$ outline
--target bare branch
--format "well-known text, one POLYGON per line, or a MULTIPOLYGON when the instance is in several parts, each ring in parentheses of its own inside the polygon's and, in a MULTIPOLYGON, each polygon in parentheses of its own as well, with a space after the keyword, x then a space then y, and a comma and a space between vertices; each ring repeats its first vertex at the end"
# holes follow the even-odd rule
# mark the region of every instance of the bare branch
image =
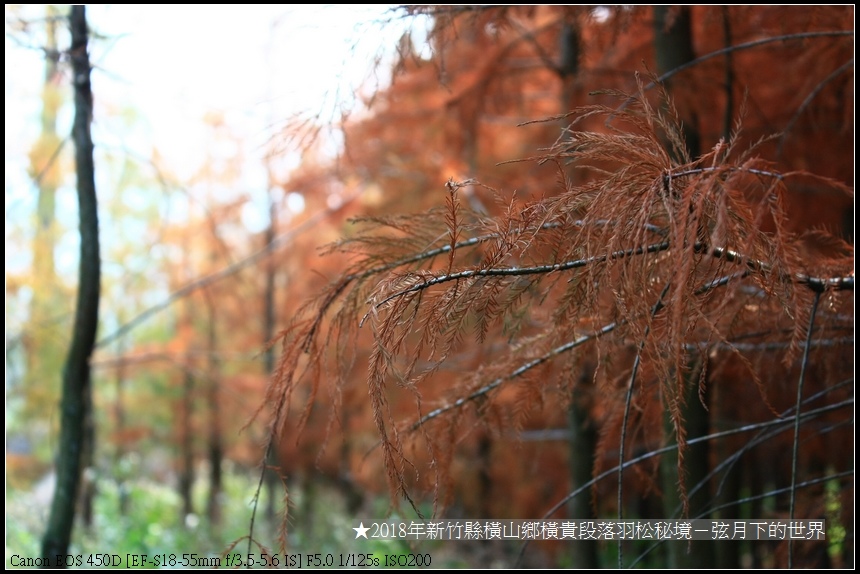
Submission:
POLYGON ((852 58, 834 71, 825 78, 811 91, 798 108, 787 123, 782 132, 776 154, 777 158, 781 157, 784 145, 788 135, 796 122, 812 101, 824 88, 827 84, 847 70, 853 67, 854 59, 852 58))
MULTIPOLYGON (((708 53, 669 71, 661 75, 644 87, 646 91, 652 89, 658 85, 663 83, 675 75, 683 71, 715 57, 772 43, 809 38, 829 37, 854 36, 854 31, 844 30, 838 31, 810 32, 788 34, 770 37, 743 43, 728 47, 708 53)), ((628 100, 618 108, 617 112, 622 110, 633 100, 628 100)))
MULTIPOLYGON (((436 285, 456 280, 474 277, 509 276, 519 276, 535 274, 543 274, 583 267, 595 263, 601 263, 611 259, 617 259, 630 256, 654 253, 667 250, 669 246, 668 242, 649 245, 650 246, 617 251, 609 255, 596 256, 583 259, 550 265, 544 265, 529 267, 496 268, 490 269, 474 269, 438 276, 392 294, 388 296, 379 302, 374 304, 374 308, 378 309, 389 301, 411 293, 423 290, 436 285)), ((370 315, 368 311, 361 323, 370 315)))

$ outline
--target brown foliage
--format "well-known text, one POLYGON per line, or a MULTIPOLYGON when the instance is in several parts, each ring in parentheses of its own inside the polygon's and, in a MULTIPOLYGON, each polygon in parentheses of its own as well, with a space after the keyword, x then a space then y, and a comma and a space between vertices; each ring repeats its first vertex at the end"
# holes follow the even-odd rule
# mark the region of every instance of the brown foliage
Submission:
MULTIPOLYGON (((556 115, 558 92, 535 94, 532 88, 565 76, 547 62, 562 22, 576 21, 591 42, 580 56, 579 89, 642 52, 643 11, 616 9, 598 23, 593 11, 544 7, 439 11, 433 38, 438 51, 432 66, 415 58, 401 62, 403 76, 378 100, 378 115, 348 129, 348 163, 379 185, 396 209, 411 201, 428 208, 413 215, 381 213, 355 220, 349 237, 328 247, 345 270, 301 311, 282 333, 282 357, 266 402, 276 406, 275 429, 282 429, 295 397, 303 404, 299 427, 309 422, 322 385, 328 386, 330 414, 327 430, 368 413, 392 496, 418 506, 417 492, 432 490, 435 514, 446 508, 520 517, 542 514, 566 497, 566 452, 554 446, 523 448, 515 439, 563 425, 572 399, 587 393, 600 438, 593 459, 594 476, 618 476, 617 482, 595 481, 593 504, 598 515, 620 514, 631 498, 662 495, 655 455, 661 447, 677 443, 680 502, 703 487, 711 493, 707 506, 693 509, 706 517, 719 506, 720 480, 741 471, 759 495, 767 489, 748 473, 767 472, 769 482, 791 491, 791 503, 778 506, 778 516, 822 516, 823 481, 845 481, 854 464, 831 445, 851 441, 850 406, 853 402, 853 233, 842 222, 853 201, 853 131, 832 123, 846 113, 844 76, 824 78, 810 69, 823 60, 836 70, 850 58, 850 41, 844 40, 845 10, 822 8, 804 29, 799 13, 762 7, 733 7, 722 15, 705 7, 694 9, 694 27, 707 31, 713 22, 731 23, 731 40, 739 45, 763 29, 775 36, 805 34, 760 52, 727 50, 732 59, 707 58, 676 76, 670 95, 656 76, 638 77, 629 91, 603 91, 570 113, 556 115), (705 484, 686 484, 687 406, 697 400, 708 409, 708 434, 689 437, 714 443, 705 484), (514 137, 491 118, 519 118, 523 113, 550 118, 527 126, 514 137), (690 158, 683 123, 695 121, 706 151, 690 158), (453 165, 468 175, 488 173, 489 184, 467 177, 441 175, 453 165), (804 66, 800 85, 790 82, 789 66, 804 66), (733 81, 720 89, 721 65, 734 71, 733 81), (364 365, 367 398, 354 389, 364 365), (493 167, 488 158, 529 156, 493 167), (836 151, 819 162, 816 146, 836 151), (737 429, 757 422, 756 436, 737 429), (497 188, 525 190, 507 196, 497 188), (528 60, 514 75, 511 64, 528 60), (547 137, 562 125, 561 137, 547 137)), ((719 35, 700 35, 701 54, 725 48, 719 35)))

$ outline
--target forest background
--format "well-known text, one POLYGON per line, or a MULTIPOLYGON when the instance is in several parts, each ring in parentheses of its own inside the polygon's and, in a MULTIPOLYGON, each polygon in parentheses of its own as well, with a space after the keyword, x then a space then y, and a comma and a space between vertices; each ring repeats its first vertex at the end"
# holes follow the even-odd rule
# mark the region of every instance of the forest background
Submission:
MULTIPOLYGON (((372 76, 342 99, 269 120, 262 143, 247 140, 249 118, 203 107, 168 116, 177 127, 172 149, 133 153, 127 139, 165 121, 100 97, 98 78, 118 73, 95 65, 93 115, 102 248, 102 293, 74 552, 197 553, 207 561, 250 534, 255 550, 369 551, 350 540, 352 519, 426 515, 477 518, 666 518, 686 516, 827 518, 827 543, 735 545, 725 552, 703 544, 693 556, 726 566, 853 565, 853 7, 714 7, 683 8, 431 7, 401 9, 389 15, 397 30, 390 51, 355 57, 377 59, 372 76), (203 141, 186 142, 181 129, 189 114, 204 121, 203 141), (174 162, 182 147, 194 149, 193 171, 174 162), (266 494, 255 496, 265 463, 266 494), (247 181, 247 156, 260 161, 247 181)), ((7 450, 7 567, 13 555, 38 556, 47 512, 44 493, 58 445, 60 373, 71 333, 75 269, 71 155, 63 127, 72 107, 63 10, 35 16, 7 8, 7 39, 43 56, 44 88, 38 96, 39 130, 28 146, 29 180, 9 174, 10 138, 7 121, 6 288, 7 450)), ((452 544, 429 549, 448 564, 582 566, 685 565, 687 546, 548 545, 458 548, 452 544)), ((92 33, 91 53, 123 42, 92 33)), ((304 78, 288 73, 300 94, 304 78)), ((373 552, 408 551, 382 545, 373 552)))

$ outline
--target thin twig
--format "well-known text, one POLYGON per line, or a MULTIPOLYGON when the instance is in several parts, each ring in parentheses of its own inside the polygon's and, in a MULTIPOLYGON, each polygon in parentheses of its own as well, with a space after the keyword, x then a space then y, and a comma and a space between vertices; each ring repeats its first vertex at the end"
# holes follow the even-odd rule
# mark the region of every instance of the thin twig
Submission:
MULTIPOLYGON (((772 43, 800 39, 820 37, 849 36, 854 36, 854 30, 849 31, 832 31, 797 33, 770 37, 743 43, 728 47, 708 53, 663 74, 645 86, 644 91, 652 89, 677 74, 685 70, 717 56, 772 43)), ((625 109, 633 99, 629 98, 615 111, 617 113, 625 109)), ((611 120, 615 116, 611 116, 607 121, 611 120)))
MULTIPOLYGON (((708 514, 724 508, 751 502, 769 497, 774 497, 789 491, 792 487, 781 488, 753 495, 724 504, 708 511, 708 514)), ((804 488, 813 486, 836 479, 847 478, 854 475, 854 471, 844 471, 839 473, 824 476, 806 481, 797 485, 796 488, 804 488)), ((665 540, 661 540, 656 542, 641 554, 630 566, 630 569, 634 567, 649 553, 665 542, 665 540)), ((705 516, 705 514, 700 514, 695 519, 705 516)))
MULTIPOLYGON (((725 81, 726 107, 724 112, 723 129, 723 137, 725 141, 730 141, 731 137, 731 121, 734 111, 734 74, 732 56, 732 52, 727 52, 725 60, 725 81)), ((730 47, 732 42, 731 33, 731 22, 728 6, 722 6, 722 13, 723 35, 726 48, 730 47)))
MULTIPOLYGON (((593 333, 568 342, 553 349, 541 356, 522 365, 514 371, 503 377, 498 378, 469 395, 461 398, 453 403, 435 409, 412 424, 406 432, 413 432, 429 421, 445 413, 462 406, 466 403, 479 398, 485 395, 505 382, 516 378, 535 367, 560 354, 578 347, 587 342, 609 333, 618 328, 628 323, 628 319, 604 325, 601 329, 593 333)), ((695 295, 701 295, 714 288, 728 284, 732 280, 741 279, 749 273, 745 271, 718 278, 705 284, 695 291, 695 295)), ((368 454, 377 448, 381 442, 377 442, 368 452, 368 454)))
MULTIPOLYGON (((345 276, 343 280, 345 284, 356 280, 360 280, 406 265, 429 259, 449 252, 453 249, 449 243, 436 248, 415 253, 385 264, 379 265, 361 272, 353 273, 345 276)), ((500 237, 500 233, 493 232, 457 242, 454 247, 455 250, 476 245, 500 237)), ((666 230, 653 224, 644 224, 645 229, 651 232, 662 236, 666 236, 666 230)), ((562 225, 558 222, 549 222, 541 225, 538 229, 543 230, 556 228, 562 225)), ((524 233, 534 231, 533 227, 520 230, 516 230, 515 233, 524 233)), ((585 226, 584 221, 578 220, 572 224, 579 227, 585 226)), ((605 220, 594 222, 598 225, 606 225, 610 223, 605 220)))
MULTIPOLYGON (((789 520, 794 520, 795 505, 796 499, 797 461, 799 443, 800 415, 803 388, 805 380, 805 376, 808 365, 809 352, 811 347, 810 343, 814 327, 814 322, 820 298, 820 292, 816 291, 813 299, 808 328, 797 389, 796 407, 794 425, 794 434, 792 446, 792 461, 791 488, 789 510, 789 520)), ((788 546, 788 569, 792 568, 793 564, 793 560, 792 556, 793 544, 790 536, 788 546)))
MULTIPOLYGON (((622 464, 617 465, 604 471, 565 496, 545 513, 541 519, 545 520, 549 518, 568 503, 572 499, 586 491, 604 479, 616 474, 622 467, 626 469, 659 455, 674 451, 678 448, 678 444, 672 444, 643 454, 622 464)), ((773 419, 768 421, 746 425, 733 429, 710 434, 688 440, 687 445, 691 446, 702 442, 715 440, 743 433, 780 425, 785 425, 789 422, 781 419, 773 419)), ((805 412, 801 415, 803 419, 807 419, 819 416, 841 408, 850 407, 854 405, 853 397, 843 401, 805 412)), ((530 542, 526 541, 521 549, 520 560, 530 542)), ((739 503, 735 501, 728 505, 724 505, 714 510, 739 503)))
POLYGON ((789 133, 798 119, 806 108, 820 91, 830 82, 845 71, 853 66, 855 60, 852 58, 829 75, 824 79, 811 91, 798 108, 787 123, 780 138, 780 142, 777 148, 776 155, 777 159, 781 158, 784 145, 789 133))
POLYGON ((728 171, 737 172, 741 172, 773 178, 781 181, 793 173, 783 173, 757 169, 752 168, 720 166, 718 167, 708 167, 688 169, 677 172, 668 172, 665 176, 671 179, 710 172, 728 171))
MULTIPOLYGON (((687 445, 691 446, 703 442, 727 437, 737 434, 754 431, 772 426, 790 424, 790 421, 779 419, 773 419, 768 421, 746 425, 738 428, 706 435, 687 440, 687 445)), ((547 519, 564 506, 568 501, 604 479, 616 474, 621 465, 616 465, 598 475, 566 496, 544 514, 543 519, 547 519)), ((801 416, 804 420, 843 408, 854 406, 854 397, 816 409, 804 412, 801 416)), ((673 444, 646 453, 623 464, 623 468, 626 469, 654 457, 677 449, 679 445, 673 444)))
MULTIPOLYGON (((251 503, 252 511, 250 522, 248 538, 248 548, 247 552, 250 556, 252 546, 256 515, 258 507, 259 500, 262 490, 266 473, 266 469, 264 468, 260 475, 259 481, 257 486, 251 503)), ((264 461, 268 461, 272 453, 274 446, 274 442, 270 439, 267 443, 266 451, 264 461)))
MULTIPOLYGON (((745 343, 733 342, 719 343, 711 345, 711 349, 716 350, 743 351, 769 351, 784 350, 790 348, 793 344, 789 341, 781 341, 777 342, 755 343, 745 343)), ((829 347, 853 345, 855 341, 853 337, 844 337, 840 338, 815 340, 811 342, 811 347, 829 347)), ((693 351, 700 348, 704 345, 709 345, 708 341, 701 341, 696 343, 687 343, 684 347, 686 351, 693 351)))
MULTIPOLYGON (((752 438, 718 464, 698 483, 690 491, 690 495, 705 487, 710 479, 727 467, 723 479, 715 492, 717 496, 722 492, 723 482, 734 464, 745 454, 754 447, 772 438, 788 429, 790 424, 794 419, 790 421, 786 417, 792 415, 792 411, 797 412, 796 406, 783 411, 775 420, 783 421, 784 426, 769 427, 762 429, 758 435, 752 438)), ((810 404, 819 398, 843 386, 853 383, 853 380, 849 379, 825 389, 804 400, 802 404, 810 404)), ((700 516, 717 510, 715 509, 705 509, 700 516)), ((680 505, 675 508, 674 517, 681 509, 680 505)))
POLYGON ((68 136, 62 139, 46 163, 35 177, 32 178, 33 182, 36 186, 40 186, 43 178, 58 159, 62 150, 69 139, 68 136))
MULTIPOLYGON (((648 336, 650 332, 650 322, 646 327, 635 358, 627 390, 624 413, 622 423, 619 450, 619 463, 617 494, 618 514, 619 522, 623 520, 623 466, 626 434, 634 385, 641 361, 641 356, 648 336)), ((663 299, 667 294, 673 282, 668 281, 663 289, 651 312, 651 321, 657 314, 664 306, 663 299)), ((618 569, 623 568, 623 541, 618 539, 618 569)))
POLYGON ((514 371, 503 377, 498 378, 469 395, 461 398, 452 403, 436 409, 427 414, 411 425, 407 432, 411 432, 418 429, 427 422, 447 412, 485 395, 505 382, 517 378, 532 369, 560 354, 580 346, 585 343, 595 339, 612 331, 626 323, 626 321, 609 323, 596 332, 579 338, 559 346, 539 357, 522 365, 514 371))

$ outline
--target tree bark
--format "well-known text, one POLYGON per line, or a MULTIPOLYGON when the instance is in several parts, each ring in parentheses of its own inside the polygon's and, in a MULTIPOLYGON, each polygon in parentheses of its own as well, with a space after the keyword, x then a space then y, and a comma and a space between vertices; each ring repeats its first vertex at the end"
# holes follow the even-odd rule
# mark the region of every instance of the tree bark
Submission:
POLYGON ((97 493, 97 473, 95 467, 96 437, 96 423, 93 412, 92 391, 91 388, 86 397, 86 404, 84 426, 84 441, 81 459, 82 479, 80 497, 80 511, 84 527, 87 531, 91 531, 94 521, 94 504, 97 493))
MULTIPOLYGON (((687 495, 689 510, 689 518, 709 518, 701 513, 712 502, 708 483, 693 493, 692 488, 708 480, 710 452, 708 441, 686 446, 683 460, 684 476, 679 476, 679 450, 662 455, 660 468, 663 485, 663 517, 676 518, 676 510, 682 503, 680 489, 684 488, 687 495)), ((698 395, 699 378, 702 370, 707 368, 706 357, 693 357, 690 372, 685 375, 685 396, 680 398, 682 402, 678 407, 681 411, 686 430, 687 440, 706 436, 710 431, 709 414, 698 395)), ((705 564, 715 564, 716 559, 713 541, 670 541, 665 544, 668 555, 668 568, 695 568, 705 564)), ((675 433, 670 414, 670 407, 667 403, 664 412, 664 421, 668 437, 675 433)), ((710 393, 706 391, 706 402, 710 393)))
MULTIPOLYGON (((208 351, 207 402, 209 414, 208 453, 210 464, 210 487, 207 506, 207 510, 210 526, 214 529, 220 527, 222 517, 221 504, 223 475, 222 471, 223 453, 224 449, 222 437, 220 399, 220 366, 217 354, 217 340, 215 302, 212 293, 207 288, 205 295, 209 315, 208 336, 208 351)), ((213 265, 215 261, 214 252, 211 257, 213 265)))
MULTIPOLYGON (((695 59, 692 35, 692 20, 689 6, 664 6, 653 7, 654 27, 654 38, 655 56, 658 74, 662 74, 688 63, 695 59)), ((682 117, 684 122, 683 129, 688 154, 695 159, 701 152, 700 134, 697 127, 696 117, 683 117, 685 113, 681 109, 682 117)), ((673 82, 677 82, 677 77, 666 81, 666 88, 671 93, 673 82)), ((681 162, 681 157, 675 159, 681 162)))
POLYGON ((115 477, 119 494, 118 509, 119 516, 127 516, 129 504, 128 486, 126 482, 128 477, 124 462, 126 454, 124 437, 126 424, 126 415, 124 407, 124 391, 126 374, 125 349, 124 339, 119 340, 117 355, 120 359, 116 372, 116 397, 114 405, 114 409, 116 424, 116 434, 118 438, 115 445, 114 460, 115 477))
MULTIPOLYGON (((593 404, 593 380, 596 367, 587 362, 581 366, 582 372, 578 382, 574 387, 568 414, 570 437, 568 445, 569 453, 569 466, 571 482, 570 488, 571 492, 577 490, 592 479, 597 439, 597 428, 592 414, 593 404)), ((571 569, 600 569, 599 549, 596 541, 578 541, 571 548, 571 569)), ((568 502, 568 517, 572 519, 595 519, 590 493, 582 493, 568 502)))
MULTIPOLYGON (((581 373, 578 383, 574 385, 568 415, 568 427, 570 434, 568 445, 569 457, 570 487, 571 493, 592 479, 597 439, 597 432, 592 412, 593 380, 596 366, 585 360, 581 366, 581 373)), ((581 47, 579 26, 575 18, 564 20, 559 36, 559 50, 558 73, 561 84, 559 115, 568 113, 575 100, 576 86, 576 77, 579 72, 581 47)), ((571 547, 571 567, 575 569, 596 569, 600 567, 597 541, 581 541, 571 547)), ((590 493, 582 493, 567 504, 568 517, 574 519, 595 519, 590 493)), ((574 183, 578 177, 575 170, 568 166, 565 170, 568 181, 574 183)), ((563 118, 559 124, 562 130, 566 130, 571 122, 563 118)))
MULTIPOLYGON (((654 46, 658 75, 668 72, 694 60, 691 11, 689 6, 655 6, 653 10, 654 24, 654 46)), ((670 519, 674 514, 674 510, 681 502, 679 489, 682 479, 689 489, 706 478, 709 467, 709 454, 707 442, 687 447, 684 456, 684 469, 686 477, 679 477, 678 452, 667 454, 661 458, 664 516, 670 519)), ((697 392, 700 371, 706 367, 707 358, 702 356, 691 357, 692 369, 686 380, 685 396, 679 399, 687 440, 707 435, 710 427, 710 414, 700 402, 697 392)), ((666 545, 669 568, 695 567, 702 564, 714 564, 713 544, 670 542, 666 545)), ((681 108, 686 153, 692 160, 701 154, 700 136, 694 116, 686 116, 681 108)), ((689 512, 691 517, 698 517, 698 512, 705 507, 710 498, 708 488, 703 488, 695 493, 688 493, 689 512)), ((667 403, 665 414, 666 432, 670 436, 675 432, 667 403)), ((676 77, 665 83, 667 93, 671 95, 678 81, 676 77)), ((684 162, 686 158, 676 157, 675 161, 684 162)))
MULTIPOLYGON (((274 376, 275 365, 274 348, 267 346, 274 337, 275 331, 275 277, 276 269, 273 257, 269 257, 265 268, 264 323, 263 344, 265 349, 264 356, 264 369, 266 376, 270 378, 274 376)), ((264 472, 267 493, 265 511, 265 515, 270 524, 274 526, 275 520, 276 508, 282 495, 282 473, 280 469, 279 442, 279 429, 273 428, 272 432, 276 434, 270 438, 271 443, 266 452, 266 458, 264 472)), ((269 224, 264 235, 265 247, 271 246, 275 239, 277 220, 277 209, 272 190, 275 185, 270 163, 267 164, 269 188, 268 192, 269 208, 269 224)))
POLYGON ((97 202, 94 175, 93 145, 90 130, 92 114, 92 99, 88 50, 88 36, 85 7, 76 5, 71 8, 70 20, 72 43, 70 52, 75 94, 75 114, 73 130, 79 208, 80 248, 79 281, 72 341, 62 377, 61 425, 57 466, 57 482, 41 553, 52 567, 63 567, 71 538, 81 472, 81 459, 85 438, 84 426, 90 389, 90 358, 93 350, 98 323, 98 311, 100 292, 100 265, 97 202))
POLYGON ((178 484, 178 489, 182 504, 182 513, 180 517, 180 524, 186 524, 189 515, 194 514, 193 495, 193 487, 195 478, 194 465, 193 432, 193 409, 195 383, 192 365, 186 363, 183 377, 182 402, 179 424, 180 441, 180 472, 178 484))

